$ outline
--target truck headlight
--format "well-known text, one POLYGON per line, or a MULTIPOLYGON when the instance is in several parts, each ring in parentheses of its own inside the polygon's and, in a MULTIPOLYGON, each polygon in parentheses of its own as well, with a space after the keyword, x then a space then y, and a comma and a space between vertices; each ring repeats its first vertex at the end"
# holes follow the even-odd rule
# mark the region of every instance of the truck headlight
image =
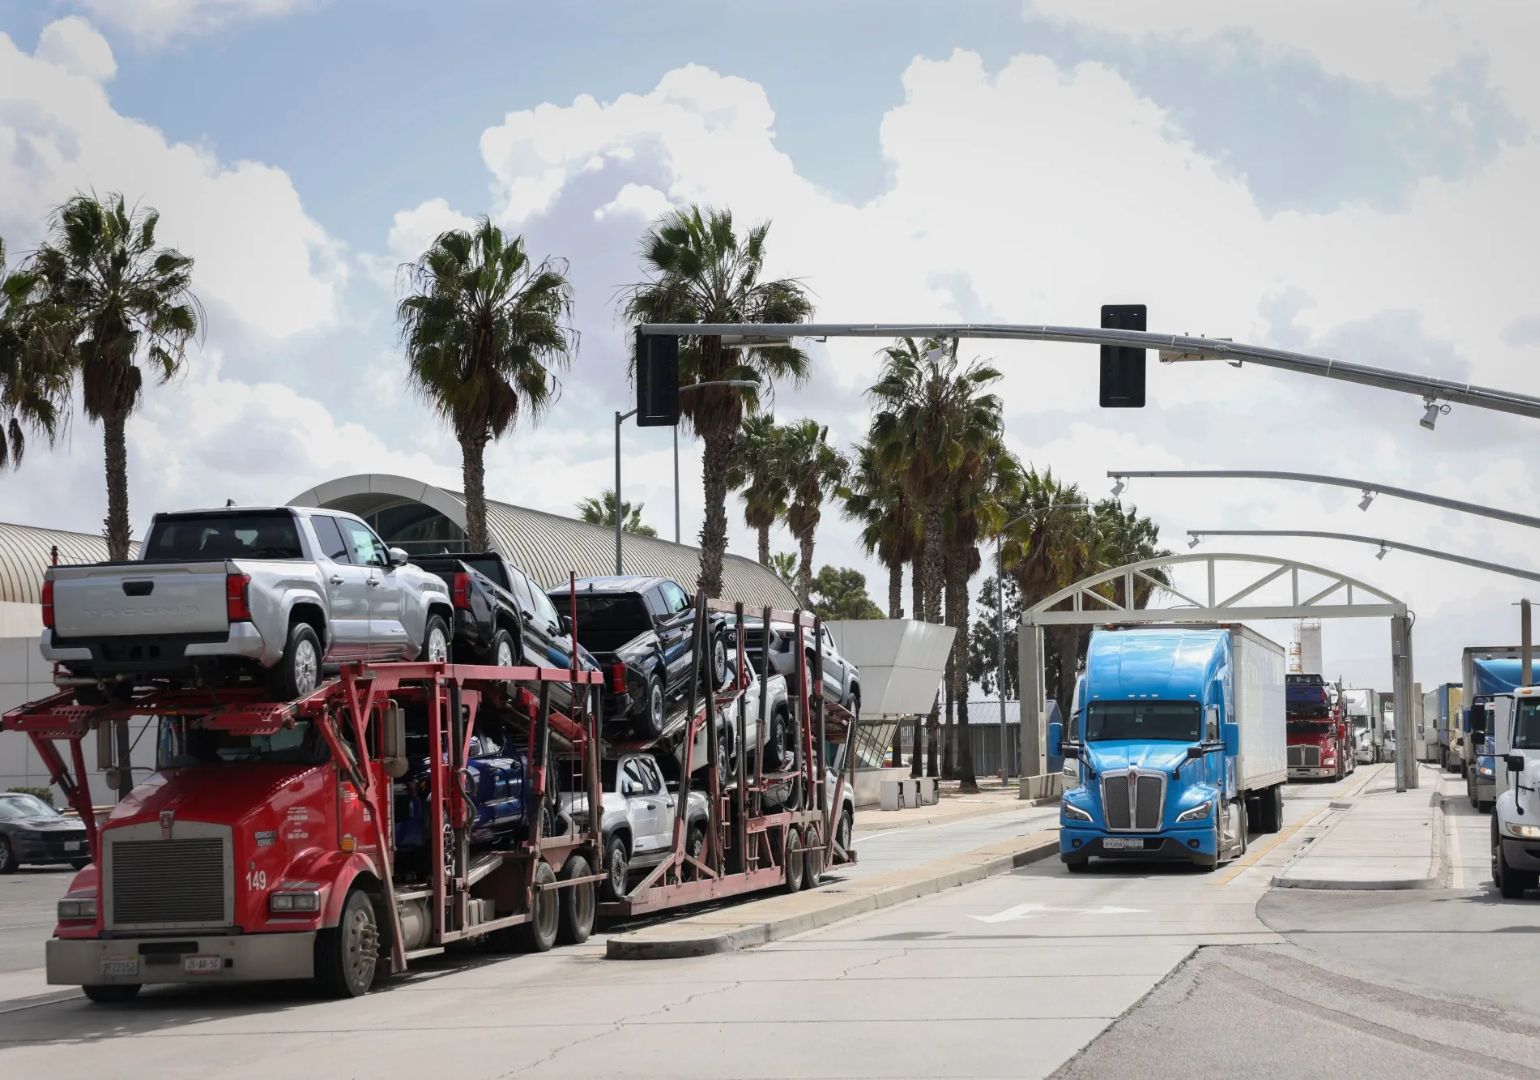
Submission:
POLYGON ((1094 819, 1090 813, 1067 801, 1063 801, 1061 805, 1062 815, 1065 820, 1090 822, 1094 819))
POLYGON ((1488 766, 1478 766, 1478 776, 1486 778, 1494 778, 1494 769, 1488 766))
POLYGON ((1177 823, 1207 820, 1212 812, 1212 802, 1207 802, 1183 812, 1176 819, 1177 823))
POLYGON ((1540 826, 1524 823, 1508 822, 1503 824, 1504 831, 1515 838, 1526 839, 1540 839, 1540 826))
POLYGON ((275 914, 312 913, 319 911, 319 890, 292 890, 290 891, 275 891, 269 895, 270 912, 275 914))
POLYGON ((57 916, 60 921, 69 921, 96 920, 98 908, 96 897, 82 898, 73 898, 67 897, 57 902, 57 916))

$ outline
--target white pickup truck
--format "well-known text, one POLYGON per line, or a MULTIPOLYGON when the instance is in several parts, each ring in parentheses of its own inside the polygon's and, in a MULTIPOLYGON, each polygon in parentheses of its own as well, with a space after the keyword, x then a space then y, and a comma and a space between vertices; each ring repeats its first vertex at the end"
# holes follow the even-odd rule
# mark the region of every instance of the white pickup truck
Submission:
POLYGON ((320 684, 324 665, 352 660, 448 659, 453 608, 448 588, 440 578, 408 564, 406 552, 388 548, 361 518, 338 511, 286 507, 232 508, 155 515, 137 561, 48 568, 44 582, 42 656, 60 667, 56 683, 73 689, 80 704, 101 704, 113 696, 152 683, 195 685, 262 678, 279 701, 306 696, 320 684))

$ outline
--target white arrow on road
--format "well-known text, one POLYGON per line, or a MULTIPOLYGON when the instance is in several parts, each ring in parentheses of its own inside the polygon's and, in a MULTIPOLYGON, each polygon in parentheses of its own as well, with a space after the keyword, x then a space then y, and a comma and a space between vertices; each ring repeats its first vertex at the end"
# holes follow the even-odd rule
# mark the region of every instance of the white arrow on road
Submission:
POLYGON ((1052 913, 1066 913, 1106 915, 1142 913, 1147 909, 1136 909, 1107 905, 1096 907, 1062 907, 1033 903, 1023 903, 994 914, 984 916, 974 915, 969 917, 984 923, 996 923, 1030 918, 1038 915, 1052 913))

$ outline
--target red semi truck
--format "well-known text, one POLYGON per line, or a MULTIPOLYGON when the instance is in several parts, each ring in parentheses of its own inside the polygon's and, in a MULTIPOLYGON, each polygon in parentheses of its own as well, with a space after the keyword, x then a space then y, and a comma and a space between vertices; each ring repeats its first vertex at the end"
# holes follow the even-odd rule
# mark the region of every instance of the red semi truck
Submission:
POLYGON ((1356 751, 1353 732, 1342 707, 1340 694, 1318 674, 1287 674, 1286 679, 1286 718, 1288 753, 1288 774, 1290 779, 1311 778, 1339 779, 1356 770, 1356 751))

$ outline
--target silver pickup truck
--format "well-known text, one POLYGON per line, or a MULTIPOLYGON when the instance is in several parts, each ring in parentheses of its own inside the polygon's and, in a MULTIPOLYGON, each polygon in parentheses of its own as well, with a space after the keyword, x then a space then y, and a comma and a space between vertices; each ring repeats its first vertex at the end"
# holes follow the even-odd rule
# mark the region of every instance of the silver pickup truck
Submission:
POLYGON ((344 512, 289 507, 231 508, 155 515, 137 561, 48 568, 44 581, 42 656, 61 667, 55 682, 74 689, 80 704, 100 704, 116 693, 152 683, 196 684, 262 678, 279 701, 306 696, 320 684, 324 665, 352 660, 448 659, 453 606, 442 579, 408 564, 406 552, 388 548, 363 520, 344 512))

